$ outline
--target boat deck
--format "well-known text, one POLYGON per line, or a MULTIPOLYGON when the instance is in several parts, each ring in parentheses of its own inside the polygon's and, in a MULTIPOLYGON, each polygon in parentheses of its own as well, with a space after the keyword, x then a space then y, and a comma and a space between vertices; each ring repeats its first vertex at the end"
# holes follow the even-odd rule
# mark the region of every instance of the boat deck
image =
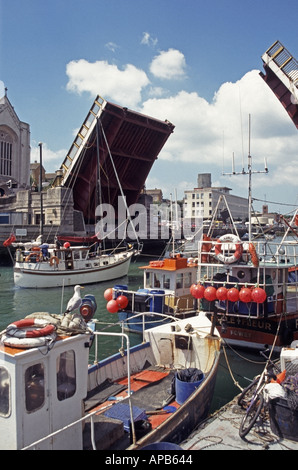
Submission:
MULTIPOLYGON (((85 412, 98 411, 94 418, 95 424, 95 438, 97 450, 102 450, 111 448, 116 449, 125 449, 131 443, 130 438, 130 416, 128 394, 128 380, 126 378, 116 382, 106 381, 85 399, 85 412)), ((132 394, 130 400, 135 423, 137 438, 154 428, 167 419, 169 413, 175 411, 180 405, 175 401, 175 397, 171 393, 171 386, 174 375, 174 371, 160 367, 150 367, 131 376, 131 390, 132 394)), ((90 422, 87 421, 84 431, 84 449, 91 449, 90 422)))
POLYGON ((294 450, 298 450, 298 442, 287 439, 280 438, 271 431, 269 416, 266 415, 264 420, 259 418, 254 426, 243 440, 239 435, 239 428, 244 411, 237 403, 237 396, 234 399, 212 415, 203 422, 197 428, 184 442, 180 444, 183 450, 191 451, 198 450, 294 450))

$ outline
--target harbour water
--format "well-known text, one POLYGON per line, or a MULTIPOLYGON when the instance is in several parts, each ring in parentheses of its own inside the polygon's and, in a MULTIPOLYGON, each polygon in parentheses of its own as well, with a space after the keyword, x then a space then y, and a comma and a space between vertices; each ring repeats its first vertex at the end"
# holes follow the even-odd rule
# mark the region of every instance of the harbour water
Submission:
MULTIPOLYGON (((48 312, 54 314, 64 313, 68 300, 73 296, 73 287, 42 289, 29 289, 15 288, 13 280, 13 267, 0 266, 0 331, 4 330, 9 323, 21 319, 34 312, 48 312)), ((249 382, 263 367, 262 357, 246 351, 233 351, 226 346, 226 354, 221 353, 221 359, 211 411, 215 411, 231 400, 241 390, 235 385, 236 381, 244 388, 249 382)), ((96 317, 98 330, 105 328, 109 324, 118 322, 118 315, 109 313, 106 308, 106 301, 104 297, 104 291, 116 284, 128 285, 132 290, 143 286, 143 271, 138 268, 148 263, 148 259, 141 256, 132 262, 127 276, 118 280, 95 284, 85 285, 82 291, 82 295, 91 294, 95 296, 97 306, 96 317)), ((101 341, 98 356, 99 360, 117 352, 121 346, 121 339, 116 337, 105 337, 101 341)), ((142 339, 139 334, 129 333, 130 345, 138 344, 142 339)), ((119 325, 114 325, 112 331, 120 331, 119 325)))

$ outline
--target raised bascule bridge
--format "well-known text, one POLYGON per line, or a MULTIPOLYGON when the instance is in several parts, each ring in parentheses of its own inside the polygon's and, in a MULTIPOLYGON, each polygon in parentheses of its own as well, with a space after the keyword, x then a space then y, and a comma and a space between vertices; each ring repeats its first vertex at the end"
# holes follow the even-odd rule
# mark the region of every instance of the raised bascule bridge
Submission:
POLYGON ((109 102, 97 96, 72 145, 60 168, 63 180, 58 183, 73 189, 74 209, 82 211, 86 223, 91 224, 95 223, 95 210, 98 203, 110 204, 117 212, 118 198, 122 194, 121 189, 126 198, 127 206, 136 203, 152 166, 173 130, 175 126, 167 121, 161 121, 109 102))
POLYGON ((262 56, 265 73, 260 72, 260 75, 271 89, 283 106, 292 120, 298 130, 298 62, 284 46, 277 40, 262 56))

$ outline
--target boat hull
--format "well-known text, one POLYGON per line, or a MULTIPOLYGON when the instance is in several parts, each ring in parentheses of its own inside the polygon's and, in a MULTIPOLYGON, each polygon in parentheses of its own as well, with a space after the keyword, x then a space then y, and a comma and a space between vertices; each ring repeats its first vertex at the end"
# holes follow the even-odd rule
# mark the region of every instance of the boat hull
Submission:
POLYGON ((179 444, 188 437, 189 433, 201 422, 208 416, 214 391, 220 355, 218 352, 214 360, 213 366, 208 376, 196 390, 175 413, 173 413, 169 419, 165 421, 156 428, 139 440, 137 443, 130 446, 129 450, 140 449, 150 444, 157 442, 170 442, 179 444))
POLYGON ((258 351, 268 346, 274 347, 274 351, 278 353, 283 347, 288 346, 294 341, 298 340, 298 321, 297 314, 285 315, 281 320, 275 316, 263 318, 250 318, 238 316, 238 317, 226 315, 224 328, 219 322, 217 328, 221 336, 226 343, 236 347, 258 351))
POLYGON ((131 254, 122 260, 116 263, 106 266, 82 269, 64 270, 59 271, 51 270, 26 269, 21 267, 15 266, 14 271, 14 281, 16 286, 24 288, 49 288, 65 286, 73 286, 81 283, 84 284, 98 283, 120 278, 127 275, 128 273, 132 255, 131 254))

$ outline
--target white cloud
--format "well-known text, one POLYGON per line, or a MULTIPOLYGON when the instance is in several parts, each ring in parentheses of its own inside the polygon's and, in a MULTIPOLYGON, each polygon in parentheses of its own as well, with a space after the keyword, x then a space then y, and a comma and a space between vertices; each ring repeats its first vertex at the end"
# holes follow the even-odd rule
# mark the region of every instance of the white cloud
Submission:
POLYGON ((194 91, 185 91, 181 80, 181 90, 175 94, 170 91, 173 80, 185 78, 186 65, 184 55, 178 50, 171 49, 161 52, 151 62, 150 69, 152 76, 151 83, 145 72, 130 64, 125 65, 122 69, 105 61, 90 63, 85 60, 73 61, 67 65, 68 84, 67 89, 75 93, 89 92, 93 98, 97 93, 116 103, 162 120, 168 119, 175 125, 175 129, 160 154, 149 175, 147 187, 154 182, 154 186, 166 189, 166 185, 181 189, 181 179, 185 188, 195 187, 198 173, 211 172, 213 179, 233 188, 233 194, 242 194, 248 182, 241 177, 231 179, 222 175, 222 171, 230 172, 233 152, 235 156, 236 171, 241 171, 243 167, 247 168, 248 143, 248 120, 251 115, 251 139, 250 146, 253 159, 253 169, 263 170, 265 158, 269 168, 269 175, 260 175, 254 179, 254 189, 259 188, 260 192, 276 194, 279 187, 286 187, 295 194, 298 178, 297 155, 298 141, 297 131, 286 112, 268 86, 261 78, 257 70, 250 71, 235 83, 229 82, 223 83, 214 95, 213 99, 210 103, 194 91), (168 89, 161 88, 155 78, 167 78, 168 89), (148 100, 142 101, 145 90, 148 100))
POLYGON ((113 51, 111 52, 115 52, 119 47, 118 45, 113 42, 109 42, 105 44, 105 46, 107 49, 113 51))
MULTIPOLYGON (((43 143, 42 148, 42 163, 44 168, 47 173, 52 173, 59 169, 63 161, 67 154, 68 149, 63 149, 56 151, 49 149, 46 143, 43 143)), ((40 149, 37 142, 31 142, 31 163, 40 161, 40 149)))
POLYGON ((159 78, 168 80, 175 79, 180 79, 185 77, 185 71, 186 63, 184 55, 178 50, 174 49, 170 49, 167 51, 161 51, 152 61, 150 66, 150 70, 153 75, 159 78))
POLYGON ((145 72, 130 64, 126 64, 122 71, 116 65, 112 65, 105 61, 98 61, 91 63, 83 59, 76 61, 72 61, 67 64, 66 73, 69 79, 67 86, 67 90, 77 93, 89 92, 93 97, 99 94, 106 99, 111 99, 121 105, 131 107, 136 107, 141 100, 141 95, 142 91, 150 82, 145 72))
POLYGON ((157 38, 153 38, 148 32, 144 32, 142 37, 141 44, 151 46, 156 46, 156 45, 158 42, 157 38))

